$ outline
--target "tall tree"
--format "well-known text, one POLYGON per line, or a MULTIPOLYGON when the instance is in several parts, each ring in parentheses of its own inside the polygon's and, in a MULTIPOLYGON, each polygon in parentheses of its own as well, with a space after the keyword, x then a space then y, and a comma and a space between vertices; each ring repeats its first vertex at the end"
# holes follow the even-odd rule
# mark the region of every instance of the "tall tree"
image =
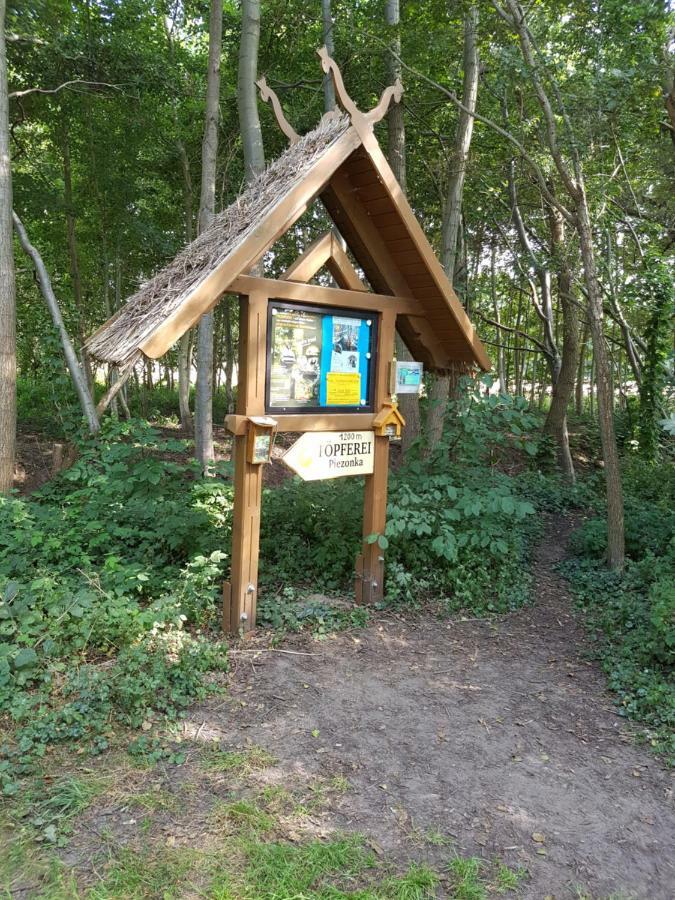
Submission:
POLYGON ((544 426, 544 431, 552 436, 556 443, 558 464, 565 478, 572 483, 575 481, 575 471, 569 444, 567 413, 574 390, 579 354, 579 318, 576 299, 573 295, 573 278, 572 271, 567 255, 565 220, 558 210, 548 205, 551 256, 555 263, 557 271, 557 293, 562 315, 562 352, 556 377, 552 385, 551 402, 544 426))
POLYGON ((16 447, 16 319, 15 276, 13 251, 12 196, 9 137, 9 108, 5 30, 6 1, 0 0, 0 494, 9 491, 13 483, 16 447))
MULTIPOLYGON (((334 57, 335 53, 335 46, 333 29, 334 25, 333 21, 331 5, 331 0, 321 0, 323 41, 330 57, 334 57)), ((324 102, 324 107, 326 111, 334 110, 336 103, 335 91, 332 78, 330 72, 325 75, 323 80, 324 102)))
MULTIPOLYGON (((388 160, 403 192, 407 192, 406 163, 406 142, 403 106, 401 102, 392 104, 387 115, 388 133, 388 160)), ((400 20, 400 0, 386 0, 385 11, 385 18, 390 34, 387 58, 387 71, 389 84, 394 84, 397 79, 402 80, 400 20)), ((398 400, 401 411, 406 421, 401 443, 404 455, 420 433, 420 421, 419 398, 415 395, 401 395, 398 400)), ((410 360, 412 357, 401 337, 396 334, 396 354, 398 360, 410 360)))
MULTIPOLYGON (((198 225, 200 233, 209 227, 215 215, 216 179, 216 170, 218 147, 218 134, 223 7, 222 0, 211 0, 209 23, 209 45, 207 90, 202 155, 202 169, 200 203, 198 225)), ((213 431, 213 374, 214 328, 213 311, 201 317, 198 329, 197 378, 195 413, 195 450, 198 461, 205 467, 214 460, 213 431)))
POLYGON ((256 85, 261 18, 260 9, 260 0, 242 0, 242 28, 239 57, 237 96, 240 125, 244 154, 244 163, 246 179, 249 184, 264 169, 265 161, 261 129, 258 111, 256 85))
POLYGON ((454 143, 452 162, 445 205, 442 232, 442 261, 449 279, 454 282, 457 258, 458 238, 461 222, 464 185, 472 137, 479 82, 479 57, 477 33, 479 15, 477 6, 471 6, 466 14, 464 23, 463 80, 463 95, 462 102, 464 109, 460 109, 454 143))
MULTIPOLYGON (((479 82, 479 54, 477 33, 479 17, 478 7, 473 5, 468 8, 464 21, 463 71, 463 97, 456 130, 441 233, 441 260, 448 277, 454 284, 457 262, 458 236, 460 231, 464 185, 472 137, 479 82)), ((431 446, 437 444, 442 434, 447 399, 451 384, 451 376, 443 375, 434 379, 430 394, 430 406, 427 424, 428 440, 431 446)))
MULTIPOLYGON (((567 212, 566 218, 575 226, 578 235, 583 267, 587 306, 596 370, 596 387, 599 423, 607 492, 608 546, 607 561, 610 568, 618 570, 623 568, 625 549, 623 496, 613 414, 613 396, 610 366, 603 328, 603 300, 593 242, 593 228, 584 173, 578 143, 559 88, 551 73, 547 73, 558 108, 557 116, 545 85, 539 55, 523 9, 517 0, 505 0, 505 10, 494 0, 494 6, 517 35, 524 62, 544 119, 546 144, 561 181, 572 203, 573 213, 567 212), (570 162, 565 159, 561 146, 558 117, 563 121, 570 162)), ((562 214, 566 213, 549 193, 549 198, 562 214)))
POLYGON ((75 351, 65 326, 57 298, 54 293, 48 272, 39 252, 30 242, 24 226, 17 214, 13 212, 13 222, 22 248, 33 262, 42 294, 48 307, 54 326, 58 333, 67 367, 81 406, 90 433, 94 434, 99 431, 99 419, 86 373, 80 368, 75 351))
MULTIPOLYGON (((190 405, 191 361, 193 330, 189 329, 180 339, 178 353, 178 396, 181 427, 186 431, 192 431, 193 423, 190 405)), ((182 177, 185 243, 190 244, 193 239, 193 185, 190 161, 186 147, 180 133, 177 101, 174 97, 172 104, 172 116, 176 132, 176 148, 179 158, 182 177)), ((165 19, 165 29, 167 38, 169 63, 172 69, 176 67, 173 35, 176 23, 175 18, 178 10, 174 8, 174 17, 170 19, 168 15, 165 19)))

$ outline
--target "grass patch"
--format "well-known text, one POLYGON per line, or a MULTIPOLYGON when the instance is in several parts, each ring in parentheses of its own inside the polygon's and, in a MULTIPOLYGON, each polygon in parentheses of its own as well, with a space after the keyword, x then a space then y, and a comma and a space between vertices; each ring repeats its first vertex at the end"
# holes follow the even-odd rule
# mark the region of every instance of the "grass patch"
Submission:
POLYGON ((219 746, 214 746, 203 753, 200 759, 202 767, 207 770, 217 772, 226 772, 242 776, 248 775, 252 772, 270 767, 276 764, 277 760, 272 754, 260 747, 253 747, 242 751, 235 750, 231 751, 221 750, 219 746))
POLYGON ((483 861, 475 857, 464 858, 457 855, 448 862, 448 870, 450 875, 454 900, 487 900, 487 891, 481 874, 485 866, 483 861))
POLYGON ((247 833, 264 834, 273 830, 275 826, 275 820, 256 804, 247 800, 242 799, 233 801, 219 802, 214 806, 210 816, 211 821, 215 824, 237 828, 247 833))
POLYGON ((101 882, 83 896, 90 900, 130 900, 130 898, 160 898, 164 900, 176 900, 186 895, 186 890, 196 879, 196 865, 201 855, 192 850, 183 849, 161 850, 155 848, 150 852, 141 854, 129 849, 123 849, 101 882))
POLYGON ((11 806, 11 819, 15 827, 27 828, 37 840, 55 844, 65 842, 64 836, 71 830, 73 819, 80 814, 101 794, 108 788, 111 779, 95 775, 85 775, 78 777, 68 775, 50 780, 41 778, 29 784, 19 800, 11 806))
POLYGON ((392 878, 384 886, 384 896, 389 897, 393 900, 429 900, 436 897, 436 890, 440 880, 439 875, 425 864, 412 863, 402 876, 392 878))
POLYGON ((128 805, 136 806, 147 811, 176 811, 179 807, 179 801, 177 797, 167 791, 157 788, 140 793, 132 795, 127 798, 128 805))
POLYGON ((363 840, 357 835, 328 842, 313 841, 298 847, 283 843, 249 843, 246 848, 248 860, 244 875, 247 893, 243 896, 262 900, 275 900, 282 897, 335 898, 359 896, 350 890, 349 884, 375 864, 374 856, 365 849, 363 840), (339 891, 329 884, 329 879, 340 884, 339 891))
POLYGON ((515 870, 510 868, 500 861, 497 861, 497 869, 495 881, 495 888, 498 893, 503 893, 516 891, 519 885, 527 876, 527 870, 521 866, 517 867, 515 870))
POLYGON ((8 818, 0 819, 0 845, 2 849, 0 856, 0 899, 11 900, 16 897, 29 897, 35 900, 74 900, 79 897, 74 877, 69 873, 56 856, 48 852, 41 846, 36 846, 34 836, 25 829, 19 829, 8 818))

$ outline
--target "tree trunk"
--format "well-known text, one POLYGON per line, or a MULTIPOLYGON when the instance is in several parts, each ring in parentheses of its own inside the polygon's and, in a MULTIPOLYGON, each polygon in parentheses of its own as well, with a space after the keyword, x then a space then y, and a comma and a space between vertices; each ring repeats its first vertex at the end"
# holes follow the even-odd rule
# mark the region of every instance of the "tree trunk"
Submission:
POLYGON ((264 169, 265 161, 261 130, 258 111, 255 81, 257 77, 258 53, 260 34, 260 0, 242 0, 242 32, 240 46, 237 93, 240 127, 243 145, 246 182, 250 183, 264 169))
POLYGON ((565 233, 564 220, 557 210, 549 209, 549 225, 551 233, 551 256, 557 260, 558 271, 557 275, 558 297, 562 312, 563 324, 562 352, 559 371, 556 379, 552 386, 551 404, 544 425, 544 432, 552 436, 556 443, 558 464, 566 479, 574 484, 575 476, 573 462, 569 446, 569 436, 567 424, 567 411, 574 390, 575 378, 579 354, 579 328, 577 308, 572 297, 572 274, 565 256, 565 233))
POLYGON ((40 254, 30 242, 22 222, 17 215, 13 212, 13 221, 21 246, 34 264, 42 294, 47 304, 54 325, 58 332, 67 366, 90 432, 93 434, 99 431, 99 422, 94 402, 85 376, 80 368, 75 351, 71 342, 62 318, 57 298, 53 291, 50 278, 40 254))
MULTIPOLYGON (((333 29, 334 25, 332 16, 331 5, 331 0, 321 0, 323 41, 330 57, 334 59, 335 49, 333 29)), ((324 108, 327 112, 333 110, 336 105, 336 101, 334 87, 331 74, 327 73, 324 77, 323 81, 324 103, 324 108)))
POLYGON ((0 0, 0 494, 10 491, 13 485, 16 448, 16 325, 15 275, 13 252, 12 213, 12 189, 10 157, 7 67, 5 37, 5 0, 0 0))
POLYGON ((521 329, 521 324, 523 308, 523 293, 519 292, 516 312, 515 325, 513 362, 514 368, 514 391, 516 396, 522 396, 522 364, 525 353, 519 349, 519 344, 517 338, 517 334, 521 329))
POLYGON ((622 570, 624 563, 624 516, 623 497, 618 454, 614 426, 612 389, 607 350, 603 329, 603 312, 601 291, 598 279, 592 240, 592 230, 584 188, 582 183, 576 205, 580 243, 583 262, 589 319, 594 355, 597 404, 607 492, 608 547, 607 560, 608 566, 614 570, 622 570))
MULTIPOLYGON (((193 428, 193 421, 190 406, 190 363, 192 336, 191 329, 180 338, 178 354, 178 389, 179 413, 182 429, 189 433, 193 428)), ((183 176, 184 220, 186 245, 191 243, 193 238, 193 190, 190 163, 184 143, 180 138, 177 142, 183 176)))
MULTIPOLYGON (((403 112, 403 107, 401 103, 392 103, 387 116, 388 138, 388 160, 394 174, 403 191, 407 191, 405 126, 403 112)), ((402 79, 402 67, 399 61, 401 54, 400 19, 400 0, 386 0, 385 13, 385 18, 390 34, 390 45, 391 51, 387 55, 387 74, 389 83, 394 84, 397 79, 402 79)))
MULTIPOLYGON (((387 115, 388 133, 388 160, 394 174, 403 192, 407 191, 406 168, 406 144, 403 108, 400 103, 393 103, 387 115)), ((387 72, 389 84, 393 84, 398 79, 402 79, 402 67, 399 61, 401 53, 400 24, 400 0, 386 0, 385 13, 386 24, 391 31, 390 44, 391 52, 387 54, 387 72)), ((401 448, 404 455, 419 437, 421 428, 419 402, 419 396, 412 394, 403 394, 398 397, 399 408, 406 421, 402 434, 401 448)), ((412 360, 412 355, 397 332, 395 338, 396 360, 412 360)))
POLYGON ((94 378, 91 365, 91 361, 84 346, 85 339, 84 308, 76 233, 74 207, 72 187, 72 171, 70 159, 69 139, 68 128, 63 111, 64 121, 62 132, 62 143, 64 186, 64 199, 70 271, 72 282, 74 300, 78 315, 78 334, 81 351, 82 365, 87 382, 89 393, 93 395, 94 391, 94 378))
POLYGON ((586 350, 589 333, 588 324, 584 323, 580 345, 579 360, 575 392, 575 411, 578 417, 582 415, 584 410, 584 391, 586 368, 586 350))
POLYGON ((453 158, 453 170, 450 175, 442 228, 442 262, 449 279, 453 282, 457 252, 457 241, 461 220, 462 199, 467 164, 472 136, 477 97, 479 76, 479 63, 477 37, 478 11, 477 6, 471 6, 467 12, 464 24, 463 87, 463 95, 462 102, 467 111, 460 110, 456 133, 453 158))
POLYGON ((192 348, 191 344, 192 338, 192 330, 188 330, 180 339, 178 353, 178 389, 179 413, 182 429, 190 434, 193 428, 193 422, 190 407, 190 386, 191 358, 192 348))
MULTIPOLYGON (((479 62, 477 36, 478 6, 470 6, 464 21, 463 90, 462 102, 465 109, 460 110, 455 138, 453 161, 453 170, 450 174, 441 232, 442 263, 449 280, 454 283, 458 237, 460 226, 464 183, 472 135, 478 88, 479 72, 479 62)), ((442 433, 446 406, 445 401, 431 404, 427 420, 427 437, 429 445, 432 449, 442 433)), ((450 387, 449 376, 437 376, 431 392, 438 398, 445 392, 446 400, 450 387)))
MULTIPOLYGON (((496 288, 496 243, 493 241, 491 249, 491 277, 490 281, 491 287, 491 295, 494 315, 497 325, 501 325, 499 304, 498 304, 496 288)), ((499 389, 501 394, 506 394, 507 392, 505 377, 504 356, 504 348, 500 342, 498 349, 498 369, 499 389)), ((501 341, 499 329, 497 335, 497 340, 501 341)))
MULTIPOLYGON (((210 226, 215 214, 216 171, 218 143, 219 98, 220 92, 220 61, 222 45, 222 23, 223 13, 222 0, 211 0, 209 24, 209 49, 205 122, 202 146, 202 169, 199 220, 198 225, 200 233, 210 226)), ((213 375, 213 312, 202 315, 198 326, 197 381, 195 412, 195 456, 205 470, 214 459, 213 432, 213 375)))
POLYGON ((571 159, 571 168, 564 160, 558 135, 559 125, 546 91, 540 69, 539 57, 535 50, 524 11, 517 0, 505 0, 510 16, 510 23, 517 33, 523 57, 546 124, 546 139, 551 156, 559 175, 574 206, 574 217, 567 210, 567 215, 574 224, 578 233, 582 257, 588 312, 594 355, 600 432, 604 463, 607 495, 608 566, 615 571, 623 568, 625 551, 623 497, 613 415, 613 398, 607 352, 603 330, 603 307, 593 244, 593 233, 585 187, 582 164, 572 130, 572 121, 561 101, 561 94, 553 82, 566 134, 566 141, 571 159))

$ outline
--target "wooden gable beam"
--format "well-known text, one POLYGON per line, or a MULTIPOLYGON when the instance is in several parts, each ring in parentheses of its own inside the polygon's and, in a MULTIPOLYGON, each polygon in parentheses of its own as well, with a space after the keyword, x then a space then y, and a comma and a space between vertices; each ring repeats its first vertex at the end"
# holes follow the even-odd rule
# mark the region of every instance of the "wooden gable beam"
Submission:
POLYGON ((372 131, 361 135, 364 147, 371 159, 383 185, 396 209, 408 233, 438 289, 446 301, 449 313, 453 316, 480 367, 487 371, 491 370, 491 362, 479 339, 474 327, 462 306, 442 266, 422 229, 372 131))
MULTIPOLYGON (((338 170, 321 195, 321 199, 338 228, 350 238, 350 247, 374 289, 379 293, 410 297, 413 303, 417 304, 419 317, 424 317, 424 310, 421 304, 413 298, 410 288, 397 266, 377 228, 370 218, 347 174, 343 171, 338 170)), ((412 355, 436 369, 445 369, 448 365, 448 353, 442 346, 434 334, 433 330, 423 318, 399 316, 396 325, 398 331, 412 355)))
POLYGON ((307 283, 325 266, 328 270, 340 288, 347 290, 362 291, 368 291, 367 287, 359 277, 349 258, 332 230, 316 240, 286 271, 282 276, 283 280, 307 283))
POLYGON ((246 237, 237 248, 199 283, 192 293, 138 348, 149 358, 160 358, 206 312, 213 308, 234 279, 243 271, 248 271, 264 254, 300 217, 325 186, 334 172, 362 142, 355 128, 350 127, 315 163, 305 176, 246 237))

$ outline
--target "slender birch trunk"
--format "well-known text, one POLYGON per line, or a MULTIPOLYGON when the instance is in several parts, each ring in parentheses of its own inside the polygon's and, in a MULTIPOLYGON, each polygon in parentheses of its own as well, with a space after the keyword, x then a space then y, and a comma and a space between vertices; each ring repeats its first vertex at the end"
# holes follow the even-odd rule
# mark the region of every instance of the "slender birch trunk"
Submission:
MULTIPOLYGON (((222 25, 223 11, 222 0, 211 0, 209 23, 209 47, 207 88, 204 133, 202 145, 202 169, 200 203, 198 226, 200 233, 210 226, 215 214, 216 172, 218 145, 219 100, 220 90, 220 61, 222 46, 222 25)), ((195 410, 195 456, 205 469, 214 460, 213 427, 213 313, 209 312, 201 317, 198 328, 197 369, 197 384, 195 410)))
POLYGON ((94 377, 89 356, 85 348, 84 306, 76 231, 76 222, 74 208, 68 124, 63 111, 64 120, 62 131, 62 145, 64 188, 64 200, 69 258, 70 271, 72 283, 74 300, 78 315, 78 333, 83 371, 87 380, 89 392, 94 394, 94 377))
MULTIPOLYGON (((472 136, 478 89, 479 73, 479 59, 477 37, 477 29, 479 17, 477 6, 470 6, 464 21, 463 86, 462 102, 464 109, 460 110, 455 138, 453 161, 453 170, 450 174, 449 183, 445 204, 441 236, 441 260, 448 278, 454 283, 458 238, 461 222, 463 191, 472 136)), ((451 376, 444 375, 436 377, 427 419, 427 435, 429 446, 434 447, 442 434, 447 400, 451 383, 451 376)))
POLYGON ((5 40, 5 0, 0 0, 0 494, 10 491, 13 485, 16 448, 16 309, 12 222, 12 188, 10 158, 9 123, 6 49, 5 40))
POLYGON ((474 122, 473 114, 476 108, 479 76, 479 60, 477 39, 478 11, 477 6, 471 6, 467 12, 464 24, 464 44, 463 65, 464 71, 462 104, 469 111, 460 110, 455 140, 453 159, 453 170, 450 176, 442 227, 442 262, 449 279, 453 281, 457 256, 457 245, 461 219, 463 192, 474 122))
POLYGON ((598 278, 593 245, 592 229, 583 182, 577 207, 581 253, 583 260, 590 328, 594 355, 596 396, 607 493, 607 521, 608 543, 607 562, 610 569, 619 570, 623 568, 625 548, 624 537, 624 505, 619 460, 614 425, 613 394, 607 349, 603 328, 603 311, 601 290, 598 278))
POLYGON ((242 0, 242 31, 239 58, 237 95, 240 126, 243 146, 246 179, 249 184, 264 169, 265 161, 260 122, 258 113, 257 98, 255 82, 257 77, 258 51, 260 36, 260 0, 242 0))
MULTIPOLYGON (((191 358, 194 329, 190 329, 180 338, 178 352, 178 389, 179 415, 182 429, 188 433, 193 430, 194 425, 190 407, 190 388, 191 358)), ((185 241, 188 245, 193 239, 193 183, 189 157, 184 143, 180 136, 177 101, 174 97, 172 104, 173 119, 177 137, 176 143, 183 179, 183 201, 185 241)), ((165 26, 169 55, 169 65, 174 68, 174 52, 173 29, 165 18, 165 26)))
MULTIPOLYGON (((388 134, 388 161, 396 178, 404 193, 407 189, 406 166, 406 146, 405 127, 402 104, 396 103, 391 106, 387 116, 388 134)), ((399 61, 401 53, 400 22, 400 0, 386 0, 385 11, 385 21, 391 32, 390 44, 391 52, 387 54, 387 70, 388 80, 391 85, 398 79, 402 79, 402 67, 399 61)), ((419 399, 417 395, 401 395, 398 399, 399 406, 406 423, 402 433, 401 448, 404 455, 419 437, 421 429, 419 399)), ((395 339, 396 356, 398 360, 412 360, 412 355, 397 332, 395 339)))
POLYGON ((17 215, 13 212, 13 224, 23 249, 32 261, 36 271, 41 292, 46 302, 54 325, 58 333, 67 366, 90 432, 97 433, 99 429, 99 422, 94 401, 90 391, 88 381, 78 362, 77 356, 62 318, 57 298, 54 293, 49 275, 39 252, 30 242, 23 224, 17 215))
MULTIPOLYGON (((179 413, 182 430, 189 432, 193 430, 193 421, 190 406, 190 361, 192 345, 192 328, 180 338, 178 354, 178 389, 179 413)), ((184 223, 186 244, 192 243, 193 235, 193 190, 190 163, 184 143, 180 138, 177 142, 177 147, 180 157, 183 180, 184 223)))
MULTIPOLYGON (((331 0, 321 0, 323 42, 327 50, 330 57, 333 58, 335 53, 335 48, 333 28, 334 26, 331 7, 331 0)), ((324 108, 326 112, 333 110, 336 105, 336 100, 334 87, 331 75, 328 72, 324 77, 323 81, 324 103, 324 108)))
MULTIPOLYGON (((491 296, 495 321, 498 326, 501 325, 500 312, 496 288, 496 243, 493 241, 491 248, 491 261, 490 278, 491 296)), ((498 348, 498 376, 500 393, 504 395, 507 393, 505 374, 504 357, 504 349, 501 342, 498 348)), ((497 331, 497 339, 501 341, 501 332, 497 331)))

